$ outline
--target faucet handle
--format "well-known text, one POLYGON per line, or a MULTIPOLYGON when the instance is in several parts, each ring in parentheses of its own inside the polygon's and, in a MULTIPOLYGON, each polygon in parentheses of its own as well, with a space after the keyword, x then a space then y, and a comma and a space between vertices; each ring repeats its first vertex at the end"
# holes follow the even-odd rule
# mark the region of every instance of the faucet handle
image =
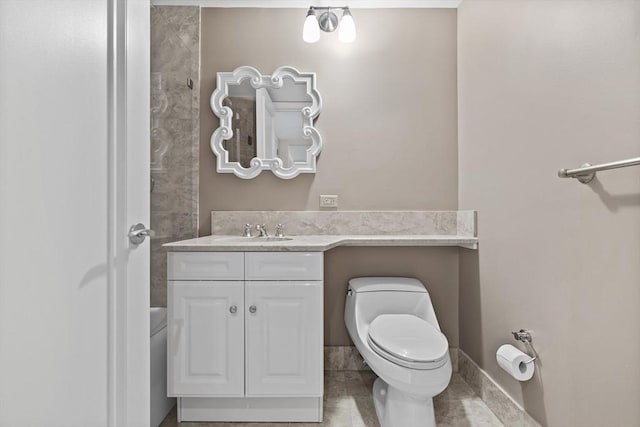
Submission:
POLYGON ((257 224, 256 223, 255 228, 259 233, 259 236, 257 237, 268 237, 268 233, 265 224, 257 224))
POLYGON ((252 237, 251 231, 252 227, 252 225, 247 223, 247 224, 244 225, 244 230, 243 237, 252 237))
POLYGON ((284 230, 284 225, 279 223, 279 224, 276 225, 275 233, 275 237, 284 237, 283 228, 284 230))

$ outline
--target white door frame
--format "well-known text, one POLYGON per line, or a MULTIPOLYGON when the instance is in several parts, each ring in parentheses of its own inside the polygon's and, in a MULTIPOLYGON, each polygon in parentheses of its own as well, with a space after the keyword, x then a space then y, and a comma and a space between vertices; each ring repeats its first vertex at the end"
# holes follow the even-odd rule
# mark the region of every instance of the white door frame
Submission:
POLYGON ((109 211, 109 262, 108 271, 109 293, 109 358, 108 425, 114 427, 129 426, 136 427, 149 425, 150 380, 149 310, 150 290, 149 267, 149 239, 138 246, 131 245, 127 237, 130 226, 139 222, 149 226, 150 222, 149 160, 150 146, 149 138, 150 46, 150 0, 108 0, 108 33, 109 155, 108 201, 109 211))

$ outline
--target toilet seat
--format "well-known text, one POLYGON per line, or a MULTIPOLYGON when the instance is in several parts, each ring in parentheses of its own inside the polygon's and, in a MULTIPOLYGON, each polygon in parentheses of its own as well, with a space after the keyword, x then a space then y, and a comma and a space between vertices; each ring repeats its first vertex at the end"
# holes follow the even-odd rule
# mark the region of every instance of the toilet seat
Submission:
POLYGON ((385 314, 377 317, 371 322, 368 333, 368 343, 375 352, 382 357, 394 363, 408 368, 425 370, 436 369, 445 364, 448 359, 448 342, 445 336, 428 322, 413 315, 405 314, 385 314))

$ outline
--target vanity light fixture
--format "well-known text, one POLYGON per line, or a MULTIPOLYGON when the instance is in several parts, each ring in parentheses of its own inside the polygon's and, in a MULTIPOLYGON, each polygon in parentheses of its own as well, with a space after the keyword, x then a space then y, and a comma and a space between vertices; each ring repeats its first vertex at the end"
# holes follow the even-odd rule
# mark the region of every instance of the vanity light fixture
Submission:
POLYGON ((303 40, 308 43, 314 43, 318 41, 320 37, 320 30, 327 32, 332 32, 338 29, 339 40, 344 43, 350 43, 354 41, 356 37, 356 31, 354 21, 348 6, 340 7, 319 7, 311 6, 308 11, 303 28, 303 40), (339 20, 334 10, 342 9, 342 18, 339 20), (322 12, 318 18, 316 15, 316 11, 322 12))

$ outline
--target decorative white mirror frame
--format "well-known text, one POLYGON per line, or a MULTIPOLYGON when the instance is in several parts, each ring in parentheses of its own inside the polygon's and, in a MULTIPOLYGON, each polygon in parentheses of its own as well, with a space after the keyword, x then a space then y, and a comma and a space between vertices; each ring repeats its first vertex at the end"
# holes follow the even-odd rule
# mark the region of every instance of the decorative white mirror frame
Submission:
POLYGON ((315 73, 303 73, 292 67, 288 66, 280 67, 274 71, 272 75, 263 75, 255 68, 248 66, 240 66, 232 72, 218 72, 216 82, 216 88, 212 94, 210 103, 213 111, 220 120, 220 126, 213 132, 210 143, 211 148, 217 158, 216 169, 218 173, 233 173, 240 178, 249 179, 256 177, 263 170, 271 170, 278 178, 291 179, 302 173, 316 173, 316 158, 322 149, 322 137, 314 127, 313 121, 318 115, 322 107, 322 103, 320 95, 316 88, 316 83, 315 73), (233 138, 232 121, 233 112, 231 108, 223 105, 224 99, 229 97, 229 85, 239 85, 244 79, 250 79, 250 84, 254 89, 267 88, 281 88, 285 77, 292 79, 294 83, 305 83, 306 91, 312 102, 311 106, 305 106, 300 110, 303 117, 303 127, 302 131, 305 137, 311 139, 311 145, 306 151, 306 161, 302 163, 295 163, 290 167, 285 167, 281 159, 277 157, 269 159, 256 157, 251 159, 249 168, 242 167, 239 162, 229 162, 229 150, 224 148, 223 141, 233 138))

